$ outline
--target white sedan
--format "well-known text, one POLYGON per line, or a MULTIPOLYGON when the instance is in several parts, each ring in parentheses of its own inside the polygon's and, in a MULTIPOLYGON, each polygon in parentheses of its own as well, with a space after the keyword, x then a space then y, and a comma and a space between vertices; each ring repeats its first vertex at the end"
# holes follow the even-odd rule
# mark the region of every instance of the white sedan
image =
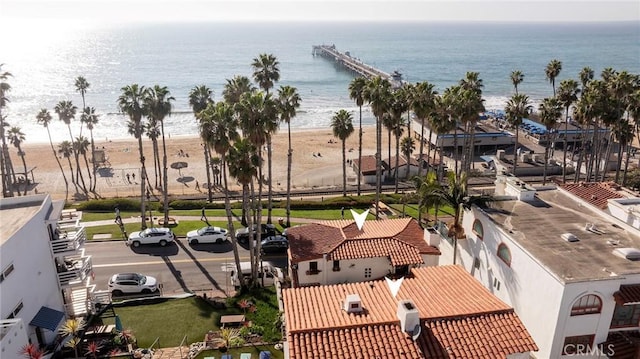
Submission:
POLYGON ((220 227, 204 227, 197 230, 194 230, 187 233, 187 240, 189 244, 209 243, 213 243, 220 244, 227 240, 229 235, 228 230, 220 227))
POLYGON ((109 280, 108 285, 109 290, 112 294, 117 296, 125 294, 139 293, 146 294, 153 293, 158 290, 158 283, 156 278, 136 273, 122 273, 113 275, 109 280))

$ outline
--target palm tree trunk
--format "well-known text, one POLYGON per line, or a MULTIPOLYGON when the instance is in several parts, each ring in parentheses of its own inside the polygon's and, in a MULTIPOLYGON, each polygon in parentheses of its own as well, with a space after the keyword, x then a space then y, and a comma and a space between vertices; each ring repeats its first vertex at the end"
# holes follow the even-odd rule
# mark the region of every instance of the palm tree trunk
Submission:
POLYGON ((381 140, 382 136, 381 131, 382 124, 381 123, 381 118, 377 117, 376 120, 376 182, 375 205, 375 219, 378 220, 379 218, 379 206, 381 187, 381 140))
POLYGON ((615 179, 614 181, 619 184, 621 165, 622 167, 622 144, 619 144, 617 151, 617 163, 615 175, 615 179))
POLYGON ((80 185, 85 196, 86 197, 88 198, 88 190, 87 192, 85 181, 80 169, 79 154, 77 150, 76 149, 75 142, 73 138, 72 133, 70 126, 70 124, 67 124, 70 137, 71 137, 72 150, 74 157, 76 165, 76 182, 81 182, 76 185, 80 185))
POLYGON ((163 151, 163 164, 162 162, 163 168, 162 172, 163 174, 163 205, 164 219, 165 223, 168 223, 169 214, 168 197, 168 174, 166 146, 165 138, 164 125, 164 121, 160 121, 161 127, 161 131, 163 151))
MULTIPOLYGON (((396 142, 396 154, 395 173, 394 177, 395 185, 394 193, 398 194, 399 174, 399 137, 397 131, 395 136, 396 142)), ((407 170, 409 167, 409 158, 407 158, 407 170)))
POLYGON ((544 162, 543 175, 543 186, 547 185, 546 184, 547 172, 548 167, 549 147, 549 141, 547 141, 547 143, 545 146, 544 162))
POLYGON ((29 183, 27 171, 27 167, 25 159, 25 154, 22 150, 20 146, 17 147, 19 153, 22 160, 25 176, 25 180, 24 184, 25 186, 23 195, 26 196, 28 191, 29 183))
MULTIPOLYGON (((206 170, 207 181, 208 185, 207 188, 208 202, 211 203, 213 199, 212 196, 212 182, 210 170, 210 153, 209 148, 207 143, 203 143, 204 151, 204 155, 206 170)), ((227 182, 225 177, 225 185, 226 186, 227 182)), ((225 191, 226 191, 226 187, 225 187, 225 191)))
MULTIPOLYGON (((471 169, 475 169, 473 163, 474 165, 475 147, 475 132, 476 124, 474 120, 471 124, 470 139, 470 147, 469 149, 470 153, 468 165, 467 170, 470 173, 471 169)), ((468 181, 468 176, 467 179, 468 181)))
POLYGON ((74 176, 73 167, 71 162, 70 157, 67 157, 68 162, 70 169, 71 176, 72 178, 72 182, 73 182, 75 186, 76 192, 77 193, 79 192, 78 189, 77 185, 74 180, 74 176))
MULTIPOLYGON (((423 161, 424 161, 423 157, 424 151, 424 120, 421 120, 421 129, 420 138, 419 157, 419 161, 418 176, 422 178, 423 161)), ((427 156, 427 162, 428 164, 428 160, 429 156, 427 156)))
POLYGON ((342 159, 343 179, 343 197, 346 197, 346 141, 344 138, 342 141, 342 159))
MULTIPOLYGON (((256 233, 257 241, 256 239, 255 257, 256 271, 260 263, 261 253, 261 238, 262 204, 263 182, 264 181, 260 180, 258 187, 257 205, 256 218, 256 233)), ((262 180, 262 162, 258 169, 259 175, 262 180)), ((262 158, 262 152, 260 149, 260 158, 262 158)), ((256 274, 257 277, 257 271, 256 274)))
POLYGON ((97 166, 95 162, 95 146, 93 134, 93 129, 90 129, 91 152, 92 164, 93 182, 90 186, 90 191, 94 193, 94 195, 96 190, 95 190, 97 183, 97 166))
POLYGON ((46 127, 53 155, 56 160, 57 164, 58 164, 65 183, 65 201, 68 200, 68 194, 69 188, 68 181, 65 174, 61 163, 58 157, 54 147, 50 133, 48 126, 46 127))
POLYGON ((566 179, 567 155, 567 147, 568 125, 568 116, 569 106, 566 107, 565 118, 565 130, 563 142, 563 183, 566 183, 566 179))
POLYGON ((91 189, 91 185, 93 181, 93 178, 91 174, 91 170, 89 164, 88 158, 87 157, 85 152, 83 155, 84 163, 85 161, 85 166, 87 170, 89 177, 89 190, 91 189))
POLYGON ((578 182, 580 178, 581 169, 586 156, 586 140, 588 133, 587 131, 589 126, 587 125, 585 130, 584 126, 581 130, 581 146, 574 176, 574 182, 578 182))
POLYGON ((612 148, 613 138, 613 131, 610 131, 610 133, 605 153, 604 163, 602 173, 601 181, 603 182, 605 181, 608 170, 608 168, 609 160, 612 148))
POLYGON ((268 180, 268 206, 267 210, 268 214, 267 219, 267 223, 270 224, 272 223, 272 140, 271 135, 267 135, 267 148, 268 180))
MULTIPOLYGON (((388 130, 388 159, 390 162, 391 158, 391 130, 388 130)), ((389 167, 391 164, 392 163, 388 163, 389 167)))
POLYGON ((146 172, 145 163, 145 158, 143 153, 143 149, 142 136, 138 136, 139 154, 139 158, 141 165, 141 169, 140 173, 141 179, 141 230, 147 229, 146 221, 146 217, 145 188, 146 172))
POLYGON ((624 170, 623 172, 622 185, 625 185, 627 180, 628 168, 630 160, 631 154, 631 147, 632 147, 631 143, 628 143, 626 146, 626 154, 624 170))
MULTIPOLYGON (((287 190, 286 213, 286 226, 289 227, 290 225, 290 216, 291 182, 292 158, 291 138, 290 121, 287 121, 288 133, 288 141, 287 164, 287 190)), ((358 177, 358 192, 360 188, 360 181, 358 177)))
MULTIPOLYGON (((254 245, 253 220, 252 209, 254 204, 253 201, 254 200, 253 191, 249 189, 249 184, 243 183, 243 192, 247 193, 247 196, 250 197, 250 200, 244 201, 242 207, 246 214, 247 222, 247 227, 249 231, 248 243, 251 267, 251 274, 252 282, 255 282, 257 273, 257 271, 254 271, 255 263, 254 257, 255 257, 254 245)), ((253 181, 250 185, 253 189, 253 181)), ((240 274, 241 272, 237 272, 240 274)))
MULTIPOLYGON (((358 162, 357 185, 357 195, 360 196, 361 194, 361 172, 360 167, 361 169, 362 155, 362 139, 363 135, 362 122, 362 106, 359 106, 359 141, 358 158, 358 162)), ((288 217, 287 216, 287 221, 288 221, 288 217)), ((286 223, 289 225, 289 222, 286 223)))
POLYGON ((516 135, 515 139, 514 156, 513 175, 517 177, 516 169, 517 169, 518 154, 519 136, 519 126, 516 126, 516 135))
POLYGON ((154 165, 155 187, 153 187, 157 189, 159 188, 163 188, 164 186, 162 183, 162 166, 160 162, 159 151, 158 145, 157 138, 152 138, 153 158, 154 165), (160 187, 159 184, 159 180, 160 182, 160 187))
MULTIPOLYGON (((225 174, 223 175, 224 185, 225 208, 228 221, 228 225, 229 233, 231 238, 232 246, 236 268, 236 273, 238 273, 238 278, 241 279, 242 278, 242 274, 239 255, 233 222, 233 216, 229 199, 228 184, 226 173, 226 166, 222 166, 221 171, 225 174)), ((223 153, 222 156, 223 162, 225 162, 225 156, 223 153)), ((205 149, 207 146, 205 143, 205 149)))
POLYGON ((457 125, 456 128, 454 130, 454 148, 452 152, 454 157, 455 167, 455 173, 457 177, 459 175, 458 160, 458 144, 457 129, 457 125))

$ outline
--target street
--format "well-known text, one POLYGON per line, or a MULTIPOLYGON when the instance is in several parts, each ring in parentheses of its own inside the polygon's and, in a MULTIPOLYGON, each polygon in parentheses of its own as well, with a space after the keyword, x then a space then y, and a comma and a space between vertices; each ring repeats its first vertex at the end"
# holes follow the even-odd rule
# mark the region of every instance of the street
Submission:
MULTIPOLYGON (((86 254, 91 255, 93 264, 94 278, 93 282, 96 286, 96 290, 107 290, 107 284, 110 277, 115 273, 134 272, 155 277, 162 286, 162 292, 165 296, 197 291, 218 292, 220 297, 232 293, 234 289, 231 284, 228 268, 234 268, 234 258, 231 244, 227 242, 220 244, 207 244, 189 245, 185 238, 178 238, 175 242, 164 247, 154 245, 142 246, 137 248, 129 247, 122 241, 88 242, 85 245, 86 254)), ((264 262, 284 269, 287 263, 286 254, 263 256, 264 262)), ((240 261, 249 261, 249 253, 247 249, 239 246, 240 261)))

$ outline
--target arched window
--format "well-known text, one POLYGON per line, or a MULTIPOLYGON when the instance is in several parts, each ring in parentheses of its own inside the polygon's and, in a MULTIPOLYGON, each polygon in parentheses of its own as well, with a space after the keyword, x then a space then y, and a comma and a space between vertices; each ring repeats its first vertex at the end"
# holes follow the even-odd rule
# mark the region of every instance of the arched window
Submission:
POLYGON ((574 303, 571 309, 571 316, 600 313, 602 306, 602 301, 598 296, 593 294, 583 296, 574 303))
POLYGON ((511 262, 511 254, 509 248, 503 243, 502 243, 498 246, 497 255, 503 262, 509 266, 510 266, 511 262))
POLYGON ((483 234, 484 236, 483 230, 483 226, 481 221, 477 219, 475 219, 473 223, 472 231, 475 233, 480 240, 483 240, 483 234))

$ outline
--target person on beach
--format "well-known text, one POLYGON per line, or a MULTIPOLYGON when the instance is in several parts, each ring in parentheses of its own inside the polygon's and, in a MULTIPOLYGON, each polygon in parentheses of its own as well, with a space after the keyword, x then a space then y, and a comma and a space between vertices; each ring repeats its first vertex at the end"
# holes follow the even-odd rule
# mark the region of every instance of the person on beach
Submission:
POLYGON ((200 186, 198 181, 196 179, 195 188, 197 191, 200 191, 200 186))
POLYGON ((130 176, 127 172, 126 176, 128 183, 131 183, 130 176))

